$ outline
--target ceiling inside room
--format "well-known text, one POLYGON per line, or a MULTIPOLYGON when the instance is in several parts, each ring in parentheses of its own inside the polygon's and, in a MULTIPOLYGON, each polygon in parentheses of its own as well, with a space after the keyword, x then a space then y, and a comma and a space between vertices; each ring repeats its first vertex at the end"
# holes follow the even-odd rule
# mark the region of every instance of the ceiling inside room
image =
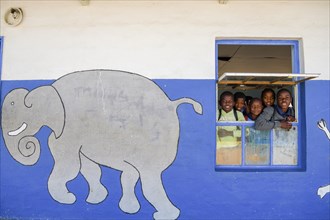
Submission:
POLYGON ((312 74, 292 73, 292 53, 291 55, 292 47, 289 45, 229 45, 223 44, 218 46, 218 84, 224 89, 231 89, 248 90, 268 87, 277 88, 292 86, 304 81, 318 77, 320 74, 312 74))
POLYGON ((218 45, 218 73, 220 77, 224 72, 237 72, 260 73, 291 73, 292 71, 291 50, 291 46, 287 46, 267 45, 218 45))

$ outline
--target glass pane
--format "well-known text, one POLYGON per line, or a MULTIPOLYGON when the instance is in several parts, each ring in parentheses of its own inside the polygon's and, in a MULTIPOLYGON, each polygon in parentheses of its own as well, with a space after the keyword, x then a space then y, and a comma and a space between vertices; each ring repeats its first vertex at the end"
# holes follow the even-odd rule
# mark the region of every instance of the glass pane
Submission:
POLYGON ((297 152, 298 141, 297 143, 298 131, 297 126, 293 126, 289 131, 281 128, 274 129, 273 138, 273 164, 278 165, 297 165, 297 158, 298 150, 297 152))
POLYGON ((216 160, 216 164, 219 165, 241 165, 242 163, 242 156, 241 135, 241 127, 239 126, 218 126, 217 129, 217 143, 216 160))
POLYGON ((245 132, 246 136, 245 147, 245 164, 250 165, 268 165, 270 161, 270 131, 266 131, 256 130, 255 129, 251 127, 247 127, 245 132))

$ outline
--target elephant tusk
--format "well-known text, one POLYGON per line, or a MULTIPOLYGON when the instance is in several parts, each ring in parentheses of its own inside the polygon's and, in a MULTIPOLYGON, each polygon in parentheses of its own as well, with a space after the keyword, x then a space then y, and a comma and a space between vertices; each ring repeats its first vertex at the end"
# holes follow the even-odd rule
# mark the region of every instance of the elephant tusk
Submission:
POLYGON ((16 136, 22 132, 27 128, 27 124, 25 123, 23 123, 18 129, 8 132, 8 135, 11 136, 16 136))

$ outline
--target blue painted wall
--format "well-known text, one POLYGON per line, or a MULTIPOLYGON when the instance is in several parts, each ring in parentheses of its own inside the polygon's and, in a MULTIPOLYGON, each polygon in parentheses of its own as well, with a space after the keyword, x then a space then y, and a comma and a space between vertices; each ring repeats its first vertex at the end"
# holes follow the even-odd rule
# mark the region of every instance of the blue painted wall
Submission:
MULTIPOLYGON (((324 133, 317 127, 317 123, 321 118, 325 119, 330 128, 330 102, 329 97, 330 81, 309 81, 305 83, 306 99, 306 118, 306 145, 307 169, 303 172, 223 172, 215 171, 215 80, 155 80, 171 99, 183 97, 190 97, 200 102, 203 106, 204 111, 202 116, 196 114, 192 109, 191 105, 182 105, 178 108, 181 130, 178 153, 175 161, 163 174, 164 186, 169 198, 181 210, 180 219, 330 219, 330 197, 328 193, 322 200, 317 194, 317 189, 321 186, 330 184, 329 174, 330 142, 324 133)), ((109 194, 105 201, 97 205, 92 205, 85 202, 88 191, 88 185, 81 175, 68 184, 68 188, 77 195, 77 201, 72 205, 63 205, 52 199, 48 192, 47 185, 48 178, 53 166, 54 162, 47 145, 47 138, 50 133, 49 128, 42 128, 38 135, 41 146, 41 155, 38 163, 33 166, 24 166, 16 162, 9 154, 1 136, 0 157, 0 216, 6 218, 25 218, 108 219, 152 219, 152 215, 155 210, 142 195, 140 182, 136 188, 137 195, 141 205, 141 210, 136 214, 132 215, 123 213, 118 206, 121 195, 120 172, 103 166, 102 183, 108 188, 109 194)), ((22 87, 29 89, 52 83, 52 81, 2 81, 1 100, 12 89, 22 87)))

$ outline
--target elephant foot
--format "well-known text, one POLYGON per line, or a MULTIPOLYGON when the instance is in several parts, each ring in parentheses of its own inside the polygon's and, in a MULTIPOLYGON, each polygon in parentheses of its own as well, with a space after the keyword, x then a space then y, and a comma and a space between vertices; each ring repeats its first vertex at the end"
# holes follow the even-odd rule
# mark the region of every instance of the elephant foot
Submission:
POLYGON ((54 199, 59 202, 63 204, 71 204, 75 203, 76 199, 75 195, 72 193, 69 192, 61 195, 53 196, 53 200, 54 199))
POLYGON ((180 210, 177 208, 173 206, 173 207, 170 208, 170 209, 158 211, 153 214, 154 219, 157 220, 163 220, 165 219, 170 220, 174 220, 178 218, 180 214, 180 210))
POLYGON ((126 197, 122 197, 119 203, 119 206, 122 211, 126 213, 133 214, 139 211, 140 207, 140 205, 136 197, 132 197, 128 198, 126 195, 126 197))
POLYGON ((76 198, 74 194, 67 191, 69 190, 65 187, 60 187, 60 184, 55 185, 53 181, 49 181, 48 184, 48 188, 49 192, 53 199, 60 203, 65 204, 73 204, 76 200, 76 198))
POLYGON ((107 197, 108 193, 107 189, 102 185, 96 189, 90 189, 90 191, 87 199, 86 200, 88 203, 95 204, 101 203, 107 197))

